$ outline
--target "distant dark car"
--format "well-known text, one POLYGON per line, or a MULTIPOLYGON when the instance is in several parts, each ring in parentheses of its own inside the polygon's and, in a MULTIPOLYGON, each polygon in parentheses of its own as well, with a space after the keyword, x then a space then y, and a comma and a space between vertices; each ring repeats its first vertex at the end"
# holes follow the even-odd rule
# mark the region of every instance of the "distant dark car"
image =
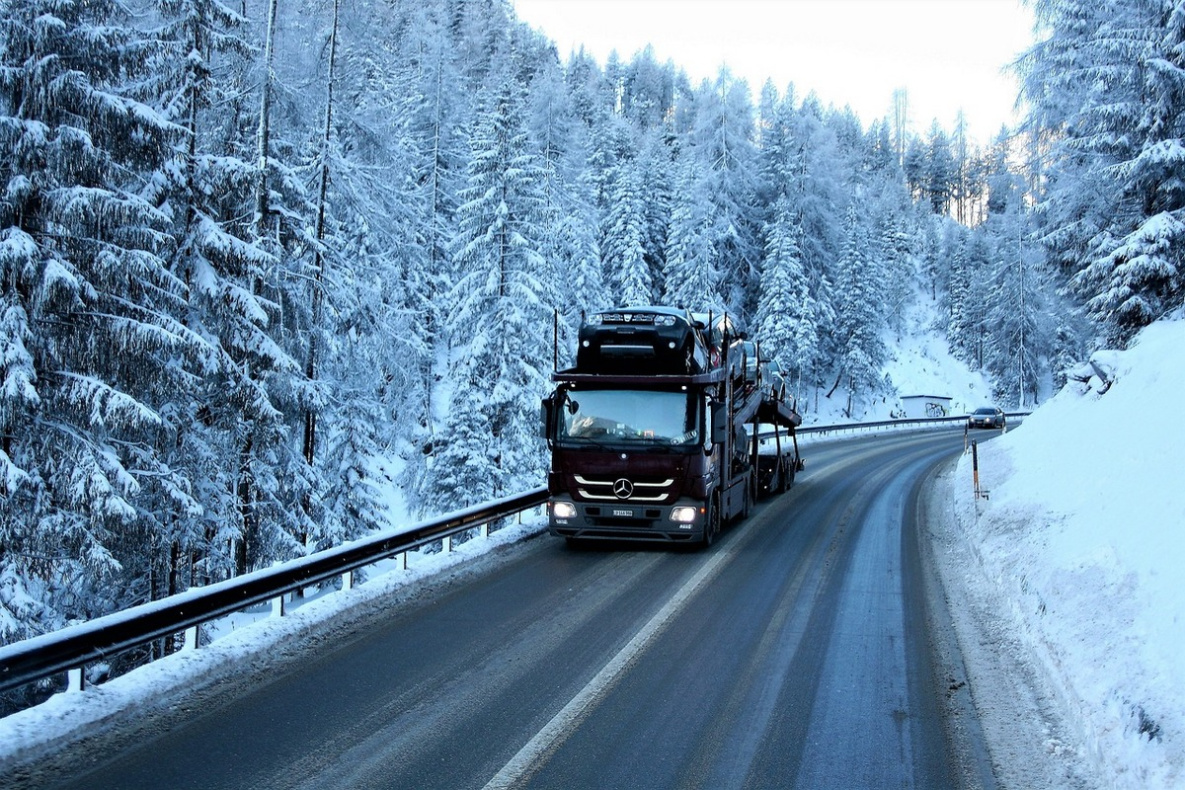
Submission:
POLYGON ((982 407, 975 410, 969 417, 969 427, 974 428, 996 428, 1003 429, 1006 424, 1006 418, 1004 413, 1001 409, 994 407, 982 407))

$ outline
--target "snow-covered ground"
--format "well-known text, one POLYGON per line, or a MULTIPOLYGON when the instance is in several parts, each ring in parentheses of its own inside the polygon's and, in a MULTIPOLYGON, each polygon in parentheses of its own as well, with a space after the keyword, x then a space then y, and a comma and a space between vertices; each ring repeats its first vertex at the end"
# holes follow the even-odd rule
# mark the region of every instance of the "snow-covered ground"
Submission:
POLYGON ((1009 628, 1008 638, 1027 655, 1067 727, 1070 744, 1051 737, 1044 746, 1049 753, 1069 748, 1105 786, 1135 790, 1185 787, 1185 489, 1178 461, 1185 438, 1185 422, 1177 412, 1185 384, 1185 319, 1162 321, 1146 329, 1127 352, 1097 352, 1092 359, 1111 386, 1096 376, 1085 385, 1074 382, 1026 419, 1023 426, 979 447, 979 481, 988 498, 974 498, 972 457, 962 457, 955 474, 951 508, 971 559, 960 575, 966 585, 977 586, 1009 628))

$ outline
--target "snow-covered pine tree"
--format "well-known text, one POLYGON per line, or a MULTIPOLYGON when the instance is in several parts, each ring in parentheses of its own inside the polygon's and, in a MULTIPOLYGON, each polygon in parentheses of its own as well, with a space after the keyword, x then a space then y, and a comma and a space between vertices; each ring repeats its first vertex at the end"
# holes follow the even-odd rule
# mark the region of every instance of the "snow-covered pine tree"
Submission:
POLYGON ((1041 378, 1050 350, 1049 326, 1045 318, 1048 313, 1044 297, 1046 290, 1037 286, 1043 281, 1040 250, 1034 248, 1018 207, 998 219, 993 228, 983 231, 998 233, 990 247, 995 251, 991 278, 982 292, 986 308, 981 333, 984 339, 982 363, 993 380, 993 396, 997 402, 1028 408, 1036 404, 1042 382, 1041 378))
POLYGON ((852 206, 848 211, 846 219, 846 241, 841 253, 836 285, 837 315, 835 329, 840 344, 839 371, 838 381, 849 388, 849 414, 855 402, 873 395, 881 385, 880 372, 886 353, 881 333, 884 321, 877 302, 880 281, 877 261, 870 259, 870 235, 852 206))
POLYGON ((644 132, 639 143, 638 163, 642 189, 644 224, 643 246, 645 257, 653 288, 652 293, 658 298, 664 291, 663 272, 666 263, 665 252, 672 205, 673 153, 667 128, 651 128, 644 132))
POLYGON ((942 222, 941 259, 946 261, 946 266, 939 269, 939 276, 941 288, 940 301, 947 315, 945 330, 951 350, 955 357, 971 364, 973 360, 974 340, 974 322, 969 316, 968 302, 975 297, 972 290, 972 264, 970 260, 970 232, 965 228, 947 219, 942 222))
POLYGON ((812 381, 819 354, 818 333, 814 300, 809 291, 797 239, 799 232, 796 222, 797 214, 785 195, 774 205, 773 218, 766 230, 765 256, 762 266, 761 296, 755 321, 757 338, 761 340, 763 356, 775 360, 793 383, 797 393, 802 394, 802 381, 812 381))
POLYGON ((801 173, 804 166, 802 146, 795 138, 794 111, 789 97, 780 100, 768 84, 763 94, 763 128, 761 151, 763 191, 770 208, 764 231, 765 245, 761 269, 761 284, 755 321, 756 335, 762 342, 762 355, 776 360, 793 383, 797 395, 804 394, 803 381, 812 382, 816 376, 820 354, 816 304, 811 292, 803 263, 800 242, 802 212, 793 199, 799 193, 801 173))
MULTIPOLYGON (((823 123, 823 111, 816 97, 811 93, 797 109, 788 107, 786 111, 787 122, 791 127, 792 145, 797 149, 794 155, 799 165, 789 187, 788 196, 798 211, 801 230, 799 242, 810 292, 815 300, 822 364, 833 370, 840 355, 838 335, 834 330, 837 315, 835 283, 837 279, 836 267, 844 240, 844 208, 848 203, 845 164, 833 129, 823 123)), ((822 387, 822 378, 811 383, 822 387)), ((788 95, 782 102, 792 102, 788 95)))
POLYGON ((539 158, 543 199, 541 254, 555 269, 560 282, 565 283, 564 298, 559 305, 560 317, 558 348, 560 366, 567 365, 583 315, 612 306, 613 302, 602 265, 599 242, 600 232, 592 183, 588 167, 588 129, 579 122, 574 102, 558 64, 548 61, 541 68, 532 84, 528 97, 528 131, 539 158))
POLYGON ((723 277, 718 255, 707 227, 711 204, 706 194, 710 181, 702 177, 693 157, 685 155, 676 165, 675 187, 665 253, 666 264, 663 273, 663 303, 696 311, 727 311, 720 285, 723 277))
POLYGON ((912 215, 903 183, 893 178, 883 182, 882 191, 873 205, 875 238, 874 243, 875 253, 881 262, 882 294, 883 312, 888 327, 900 332, 903 328, 908 305, 912 302, 916 275, 913 252, 914 244, 910 231, 912 215))
POLYGON ((198 510, 192 480, 165 460, 173 424, 172 399, 190 387, 195 370, 184 362, 201 355, 201 339, 174 317, 185 313, 186 286, 170 269, 170 216, 142 192, 169 155, 182 130, 136 97, 148 75, 145 55, 152 43, 134 30, 123 6, 114 2, 61 3, 48 0, 0 1, 0 230, 0 319, 4 326, 0 376, 0 643, 22 638, 118 608, 146 595, 144 565, 164 519, 198 510))
MULTIPOLYGON (((205 493, 202 529, 207 553, 193 549, 192 581, 208 581, 299 553, 311 522, 301 505, 317 487, 301 457, 298 427, 311 397, 298 358, 304 356, 310 313, 306 278, 297 273, 302 261, 289 251, 312 249, 304 230, 314 225, 314 213, 293 170, 272 149, 288 144, 274 132, 271 117, 245 117, 229 128, 221 114, 225 105, 249 107, 247 101, 227 93, 253 65, 242 16, 211 0, 169 0, 161 3, 160 48, 154 63, 163 110, 187 131, 158 180, 159 196, 172 210, 172 236, 178 240, 170 265, 188 291, 184 322, 206 342, 203 370, 179 408, 187 415, 185 432, 178 438, 178 464, 184 469, 191 459, 201 459, 205 493), (248 161, 262 150, 268 153, 261 160, 248 161)), ((274 61, 264 82, 259 114, 269 113, 274 61)))
POLYGON ((951 149, 951 140, 935 119, 932 125, 929 135, 926 164, 925 190, 933 213, 941 215, 949 215, 953 204, 958 175, 955 157, 951 149))
POLYGON ((761 218, 755 202, 760 180, 754 143, 754 111, 747 84, 733 77, 727 68, 722 67, 714 81, 704 81, 696 92, 694 125, 688 136, 688 152, 696 159, 701 177, 695 182, 699 200, 708 200, 710 209, 702 215, 707 224, 703 234, 716 259, 714 264, 720 272, 719 288, 729 311, 745 320, 751 317, 759 284, 761 218))
POLYGON ((1025 95, 1031 105, 1030 126, 1053 141, 1042 217, 1045 221, 1044 241, 1109 341, 1124 343, 1142 326, 1182 304, 1185 297, 1180 249, 1184 231, 1185 192, 1180 183, 1183 95, 1185 10, 1156 0, 1125 0, 1104 4, 1072 0, 1046 0, 1035 5, 1038 19, 1051 33, 1022 59, 1025 95))
POLYGON ((600 248, 603 256, 603 269, 610 279, 617 302, 625 306, 642 306, 652 304, 654 290, 644 245, 646 224, 642 177, 637 160, 632 158, 619 161, 613 170, 609 190, 609 209, 604 218, 600 248))
MULTIPOLYGON (((451 258, 455 232, 455 213, 464 180, 468 149, 468 126, 472 112, 470 99, 460 80, 463 65, 456 55, 449 5, 440 1, 400 5, 408 19, 395 27, 405 33, 393 43, 398 51, 410 54, 410 63, 401 77, 375 94, 361 94, 354 136, 366 136, 367 147, 376 151, 365 159, 376 173, 382 173, 391 143, 404 123, 414 159, 409 175, 415 193, 406 205, 414 207, 416 218, 391 238, 392 251, 410 244, 418 249, 414 255, 405 255, 404 283, 408 309, 403 333, 415 334, 421 350, 412 357, 412 363, 390 372, 408 396, 405 406, 395 412, 410 424, 412 440, 417 449, 432 441, 436 426, 432 412, 441 373, 434 365, 448 345, 445 329, 446 300, 455 278, 455 266, 451 258)), ((355 74, 385 73, 397 67, 386 48, 378 47, 357 63, 355 74)), ((361 18, 360 40, 373 40, 368 14, 361 18)), ((408 475, 419 474, 418 463, 408 465, 408 475)), ((379 183, 368 189, 373 198, 379 183)))
POLYGON ((423 480, 421 510, 426 513, 447 511, 519 490, 539 479, 543 466, 536 428, 538 396, 544 391, 550 359, 553 310, 557 304, 555 273, 539 253, 543 199, 540 169, 529 147, 523 124, 524 109, 522 88, 512 77, 513 54, 504 51, 486 89, 486 99, 473 136, 468 181, 458 213, 459 229, 454 257, 460 269, 448 326, 458 356, 451 370, 453 389, 444 429, 440 433, 423 480))

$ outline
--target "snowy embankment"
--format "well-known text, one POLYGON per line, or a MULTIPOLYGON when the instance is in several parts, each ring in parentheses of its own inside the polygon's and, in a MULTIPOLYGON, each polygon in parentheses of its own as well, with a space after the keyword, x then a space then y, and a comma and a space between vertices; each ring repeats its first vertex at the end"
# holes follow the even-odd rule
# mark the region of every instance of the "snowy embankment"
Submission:
MULTIPOLYGON (((1185 539, 1185 488, 1177 460, 1185 434, 1179 403, 1185 388, 1185 320, 1172 320, 1147 327, 1128 351, 1095 353, 1088 383, 1073 382, 1024 421, 1023 427, 979 447, 980 484, 990 498, 956 497, 954 506, 962 532, 980 565, 979 571, 1064 709, 1061 713, 1104 782, 1120 789, 1185 787, 1185 539)), ((971 491, 972 460, 968 454, 959 461, 957 483, 971 491)))

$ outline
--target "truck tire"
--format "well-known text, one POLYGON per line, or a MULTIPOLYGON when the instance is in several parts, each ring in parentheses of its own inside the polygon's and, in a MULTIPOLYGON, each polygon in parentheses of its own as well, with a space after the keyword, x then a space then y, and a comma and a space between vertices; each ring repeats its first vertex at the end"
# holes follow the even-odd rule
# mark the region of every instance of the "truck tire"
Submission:
POLYGON ((720 532, 721 526, 721 513, 720 502, 718 493, 713 493, 709 500, 708 511, 705 523, 704 532, 701 542, 702 548, 708 548, 714 543, 720 532))

